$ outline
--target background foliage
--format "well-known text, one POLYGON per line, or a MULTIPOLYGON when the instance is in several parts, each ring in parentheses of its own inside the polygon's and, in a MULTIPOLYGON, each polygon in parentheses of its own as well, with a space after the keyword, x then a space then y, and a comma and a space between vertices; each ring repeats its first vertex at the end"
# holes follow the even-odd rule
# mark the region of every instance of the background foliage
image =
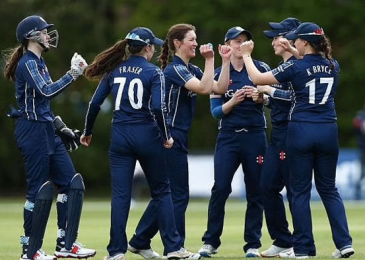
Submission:
MULTIPOLYGON (((54 24, 60 35, 59 47, 43 55, 54 80, 58 79, 68 70, 71 57, 75 51, 81 54, 88 62, 92 61, 96 54, 112 45, 118 40, 123 38, 133 27, 144 26, 151 28, 157 36, 163 38, 170 26, 177 23, 190 23, 196 26, 199 44, 210 42, 214 44, 216 51, 218 44, 223 43, 224 35, 229 28, 239 25, 253 33, 255 44, 254 58, 265 62, 274 68, 281 59, 273 54, 270 40, 263 35, 262 31, 267 29, 270 21, 278 22, 288 17, 295 17, 303 21, 312 21, 323 27, 326 33, 331 39, 334 57, 339 61, 342 71, 336 100, 340 133, 340 147, 352 147, 357 146, 352 131, 352 119, 358 109, 363 105, 365 93, 362 89, 365 83, 364 72, 365 67, 363 46, 365 17, 362 10, 365 5, 362 0, 314 0, 304 1, 280 0, 274 1, 258 0, 254 1, 220 0, 183 1, 171 0, 110 0, 106 1, 92 0, 65 0, 61 1, 19 0, 1 0, 0 5, 1 38, 0 50, 5 50, 16 46, 15 30, 18 23, 26 16, 36 14, 43 16, 47 22, 54 24)), ((0 176, 0 195, 24 190, 23 162, 13 137, 14 121, 5 116, 8 105, 15 102, 13 84, 0 77, 0 164, 2 168, 0 176)), ((78 172, 82 173, 88 184, 89 189, 100 190, 109 185, 108 151, 111 114, 110 104, 106 102, 94 128, 93 143, 90 148, 82 148, 71 155, 78 172)), ((88 103, 98 83, 81 78, 55 99, 52 104, 53 111, 62 117, 71 128, 83 129, 83 123, 88 103)), ((210 114, 208 96, 199 96, 196 117, 190 132, 190 152, 195 153, 213 153, 217 129, 217 123, 210 114)), ((203 68, 203 60, 199 54, 191 62, 203 68)), ((221 65, 218 53, 216 59, 216 66, 221 65)), ((3 71, 4 62, 1 58, 0 66, 3 71)))

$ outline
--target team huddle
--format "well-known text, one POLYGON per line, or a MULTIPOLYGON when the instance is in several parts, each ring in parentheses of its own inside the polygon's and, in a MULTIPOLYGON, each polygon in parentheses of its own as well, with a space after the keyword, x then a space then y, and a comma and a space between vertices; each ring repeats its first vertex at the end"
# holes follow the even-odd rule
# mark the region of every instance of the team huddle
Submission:
POLYGON ((320 26, 290 17, 280 22, 270 22, 264 34, 271 39, 275 55, 282 56, 282 62, 272 70, 266 63, 251 58, 254 45, 252 33, 238 26, 230 28, 225 35, 223 44, 217 48, 222 60, 220 67, 215 68, 213 46, 209 44, 200 45, 199 50, 205 61, 203 70, 189 62, 196 56, 197 41, 196 28, 190 24, 176 24, 170 27, 164 41, 146 27, 136 27, 121 40, 97 55, 90 65, 76 52, 72 58, 70 70, 56 82, 52 80, 41 53, 56 47, 59 39, 58 32, 40 16, 34 15, 25 18, 17 25, 16 34, 19 44, 6 59, 4 77, 14 82, 18 109, 13 109, 9 116, 16 118, 15 137, 24 160, 27 188, 24 209, 24 234, 20 238, 22 249, 20 260, 54 260, 58 258, 86 258, 95 256, 96 250, 84 247, 77 239, 85 188, 81 174, 76 172, 68 152, 77 149, 79 145, 91 146, 93 129, 100 107, 111 93, 113 98, 113 116, 109 152, 109 158, 112 192, 110 238, 104 260, 124 260, 128 251, 148 259, 199 259, 217 254, 223 229, 226 202, 232 190, 231 183, 238 166, 243 168, 247 203, 244 231, 244 250, 246 258, 269 257, 304 259, 317 256, 312 229, 310 198, 313 175, 317 190, 323 202, 330 223, 335 250, 332 258, 347 258, 354 254, 344 206, 336 187, 335 178, 339 150, 337 120, 334 101, 340 70, 339 64, 332 57, 330 41, 320 26), (203 245, 196 254, 185 249, 185 215, 189 200, 188 157, 188 132, 193 122, 197 94, 210 95, 210 109, 212 116, 218 120, 219 131, 214 152, 214 181, 209 202, 207 228, 202 237, 203 245), (83 132, 69 129, 51 109, 50 100, 66 89, 82 75, 99 83, 89 103, 83 132), (151 199, 137 226, 133 237, 128 240, 126 230, 131 200, 132 182, 137 159, 140 164, 150 187, 151 199), (55 251, 52 256, 41 249, 52 203, 54 185, 57 189, 57 234, 55 251), (267 250, 260 252, 263 216, 273 243, 267 250), (293 222, 293 231, 289 230, 282 193, 285 187, 293 222), (151 248, 151 240, 159 231, 164 248, 161 256, 151 248), (270 109, 272 130, 269 144, 266 135, 267 122, 264 111, 265 106, 270 109), (159 56, 160 68, 150 62, 158 45, 162 47, 159 56))

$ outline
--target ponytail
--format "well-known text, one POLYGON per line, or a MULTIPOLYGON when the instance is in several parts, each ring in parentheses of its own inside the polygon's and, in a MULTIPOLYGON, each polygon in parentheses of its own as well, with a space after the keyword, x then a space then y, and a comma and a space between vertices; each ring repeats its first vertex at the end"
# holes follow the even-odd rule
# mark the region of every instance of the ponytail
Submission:
POLYGON ((316 43, 310 42, 309 43, 316 53, 321 53, 325 58, 329 60, 330 64, 331 64, 330 69, 334 69, 334 67, 335 67, 333 63, 332 50, 330 40, 327 36, 323 35, 321 38, 320 42, 316 43))
POLYGON ((119 64, 127 59, 128 55, 126 51, 127 44, 127 40, 123 40, 117 42, 111 47, 98 54, 94 59, 92 63, 85 69, 85 77, 90 80, 96 80, 101 78, 107 73, 111 71, 116 68, 119 64))
POLYGON ((168 39, 165 39, 164 44, 162 46, 160 56, 159 54, 158 58, 161 64, 161 69, 164 70, 167 66, 169 58, 169 52, 168 39))
POLYGON ((8 50, 3 53, 3 58, 4 56, 5 62, 4 77, 9 80, 14 82, 15 80, 15 72, 19 61, 23 55, 26 49, 26 43, 22 44, 17 47, 8 50))
POLYGON ((332 50, 330 41, 328 37, 324 36, 323 41, 322 39, 321 43, 323 47, 323 52, 325 56, 329 61, 331 65, 330 68, 333 70, 335 66, 334 65, 333 63, 332 50))

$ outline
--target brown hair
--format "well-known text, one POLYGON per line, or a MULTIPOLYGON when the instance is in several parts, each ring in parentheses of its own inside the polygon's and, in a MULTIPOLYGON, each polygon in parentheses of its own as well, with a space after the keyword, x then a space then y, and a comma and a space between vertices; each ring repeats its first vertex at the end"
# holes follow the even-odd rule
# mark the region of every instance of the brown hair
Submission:
POLYGON ((118 65, 126 60, 129 56, 129 54, 136 54, 141 52, 144 46, 132 46, 128 45, 128 40, 124 39, 116 43, 111 47, 103 51, 96 56, 93 61, 85 70, 85 77, 90 80, 97 80, 103 77, 105 74, 110 72, 115 69, 118 65))
POLYGON ((25 41, 24 43, 14 48, 10 49, 7 50, 3 52, 3 56, 5 60, 5 64, 4 75, 5 78, 11 81, 15 81, 15 73, 17 66, 18 63, 21 58, 26 51, 28 41, 25 41))
POLYGON ((332 50, 330 41, 328 37, 324 35, 320 37, 322 38, 321 39, 320 42, 317 43, 309 42, 310 46, 314 49, 316 53, 320 53, 324 55, 324 57, 328 59, 331 64, 331 69, 334 69, 334 65, 332 61, 333 59, 332 54, 332 50))
POLYGON ((171 27, 168 32, 165 40, 163 45, 161 49, 161 52, 158 58, 161 64, 161 67, 163 71, 166 67, 170 59, 174 54, 176 52, 173 40, 176 39, 180 41, 183 41, 187 32, 192 31, 196 31, 196 27, 190 24, 176 24, 171 27))

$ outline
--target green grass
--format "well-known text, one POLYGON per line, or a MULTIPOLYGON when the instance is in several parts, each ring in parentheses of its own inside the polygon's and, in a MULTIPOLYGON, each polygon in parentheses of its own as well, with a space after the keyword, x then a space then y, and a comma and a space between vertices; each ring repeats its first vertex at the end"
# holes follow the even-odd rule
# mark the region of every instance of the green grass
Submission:
MULTIPOLYGON (((110 215, 110 201, 86 198, 85 201, 78 240, 89 247, 97 249, 97 254, 94 259, 102 259, 107 253, 106 249, 109 239, 110 215)), ((22 208, 24 203, 24 199, 0 199, 0 260, 19 259, 21 248, 18 237, 23 234, 22 208)), ((222 242, 219 252, 213 259, 240 259, 245 258, 241 247, 244 245, 243 234, 244 217, 246 204, 242 201, 230 199, 227 204, 224 230, 221 238, 222 242)), ((187 213, 186 226, 187 232, 186 247, 191 251, 196 252, 202 245, 201 238, 206 228, 207 210, 208 200, 191 200, 187 213)), ((323 207, 320 202, 312 202, 313 227, 317 251, 317 259, 331 259, 331 254, 335 248, 333 243, 329 224, 323 207)), ((365 203, 345 202, 350 230, 353 239, 353 243, 356 253, 351 259, 365 259, 365 226, 364 222, 365 210, 365 203)), ((43 248, 47 253, 53 253, 57 228, 56 223, 55 205, 53 205, 44 241, 43 248)), ((131 210, 127 229, 128 237, 132 235, 139 219, 146 206, 146 202, 138 202, 135 207, 131 210)), ((266 225, 263 226, 262 251, 269 247, 272 243, 267 232, 266 225)), ((152 245, 153 249, 161 254, 163 249, 160 237, 156 236, 153 240, 152 245)), ((127 260, 143 258, 127 252, 127 260)))

